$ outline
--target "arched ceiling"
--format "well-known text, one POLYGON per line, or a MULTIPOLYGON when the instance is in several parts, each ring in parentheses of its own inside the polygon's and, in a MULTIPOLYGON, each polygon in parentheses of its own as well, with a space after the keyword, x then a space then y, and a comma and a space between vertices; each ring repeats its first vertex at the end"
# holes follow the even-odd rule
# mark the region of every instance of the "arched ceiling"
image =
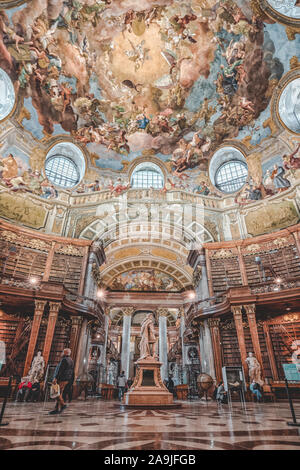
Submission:
MULTIPOLYGON (((238 138, 244 129, 261 127, 260 116, 268 107, 274 88, 286 70, 286 64, 277 54, 275 30, 267 25, 275 21, 265 19, 266 25, 251 11, 251 1, 213 0, 189 0, 185 2, 176 0, 108 1, 85 0, 81 1, 46 0, 42 2, 30 1, 15 9, 2 11, 0 28, 3 33, 1 66, 10 76, 30 115, 22 124, 41 139, 64 133, 88 148, 99 168, 121 169, 141 152, 147 150, 173 165, 177 175, 195 168, 206 171, 209 158, 225 139, 238 138), (177 158, 169 158, 174 150, 185 147, 191 142, 191 151, 188 161, 181 165, 177 158)), ((4 2, 3 6, 14 6, 15 2, 4 2)), ((286 53, 294 52, 290 43, 286 53)))
MULTIPOLYGON (((0 216, 26 224, 26 218, 16 206, 19 197, 26 199, 26 212, 34 218, 28 226, 57 233, 93 239, 102 232, 101 221, 95 222, 99 214, 85 212, 91 205, 87 193, 106 191, 102 198, 108 201, 128 193, 131 172, 138 161, 157 161, 165 177, 165 187, 155 195, 159 201, 175 190, 203 197, 206 208, 217 207, 219 200, 240 206, 280 194, 297 182, 296 172, 299 168, 296 151, 300 138, 297 120, 279 114, 291 114, 290 99, 296 95, 294 114, 298 113, 297 81, 300 77, 298 2, 291 0, 287 9, 283 2, 250 0, 139 0, 42 0, 0 0, 0 53, 1 84, 5 73, 15 88, 16 103, 9 103, 5 119, 0 122, 0 216), (212 156, 223 147, 239 149, 245 157, 249 172, 247 184, 237 193, 226 197, 214 185, 208 170, 212 156), (66 141, 78 146, 80 183, 65 191, 50 182, 45 171, 45 159, 66 141), (57 203, 45 227, 46 209, 39 209, 46 198, 49 207, 57 203), (72 222, 82 216, 94 221, 79 222, 72 233, 72 222), (34 194, 42 200, 39 204, 27 196, 34 194), (72 207, 72 196, 77 197, 78 207, 72 207)), ((174 239, 186 236, 185 243, 194 242, 205 222, 191 219, 183 235, 175 216, 168 224, 174 226, 174 239)), ((212 235, 213 215, 202 237, 206 242, 221 236, 217 227, 212 235)), ((114 240, 115 225, 113 220, 104 228, 110 241, 114 240)), ((231 230, 241 236, 243 222, 231 230)), ((8 94, 5 99, 11 100, 12 92, 6 87, 8 94)), ((142 205, 144 195, 136 195, 142 205)), ((127 238, 120 231, 116 238, 127 238)), ((254 233, 249 229, 244 228, 245 233, 254 233)))

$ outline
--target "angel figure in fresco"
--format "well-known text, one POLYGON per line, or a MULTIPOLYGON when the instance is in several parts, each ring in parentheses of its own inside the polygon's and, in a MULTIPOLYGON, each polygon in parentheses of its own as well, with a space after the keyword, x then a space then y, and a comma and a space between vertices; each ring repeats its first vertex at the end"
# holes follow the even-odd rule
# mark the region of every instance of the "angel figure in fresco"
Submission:
POLYGON ((300 158, 296 155, 299 153, 300 147, 300 143, 295 150, 294 152, 289 155, 285 154, 282 158, 284 163, 283 165, 286 170, 295 170, 300 168, 300 158))
POLYGON ((132 50, 126 50, 125 53, 129 59, 129 60, 134 62, 135 64, 135 71, 138 71, 139 68, 143 66, 145 61, 150 59, 149 53, 150 49, 144 47, 145 45, 145 41, 143 40, 138 44, 136 46, 129 40, 132 50))
POLYGON ((149 313, 145 318, 142 323, 141 328, 141 336, 142 336, 140 344, 140 360, 148 358, 148 357, 153 358, 155 357, 155 346, 156 340, 154 326, 154 321, 153 314, 149 313))
POLYGON ((281 192, 285 190, 291 186, 291 184, 289 180, 283 176, 285 172, 284 168, 275 164, 272 172, 271 177, 278 192, 281 192))

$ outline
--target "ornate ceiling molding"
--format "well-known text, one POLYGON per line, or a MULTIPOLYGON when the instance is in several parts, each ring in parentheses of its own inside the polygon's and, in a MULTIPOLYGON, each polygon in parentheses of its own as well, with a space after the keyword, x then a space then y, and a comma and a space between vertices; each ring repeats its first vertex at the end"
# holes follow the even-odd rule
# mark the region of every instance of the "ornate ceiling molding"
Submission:
MULTIPOLYGON (((272 98, 271 105, 271 116, 274 122, 278 129, 282 129, 286 130, 290 133, 299 136, 299 133, 294 132, 289 128, 287 126, 283 121, 280 115, 279 108, 279 104, 281 96, 283 92, 287 85, 296 79, 300 78, 300 66, 298 62, 293 68, 283 76, 278 85, 274 91, 272 98)), ((300 29, 299 32, 300 34, 300 29)))
POLYGON ((25 3, 29 3, 32 1, 30 0, 0 0, 0 8, 3 9, 8 9, 17 7, 25 3))
MULTIPOLYGON (((252 0, 252 8, 255 9, 260 8, 261 11, 273 20, 286 26, 290 29, 294 29, 295 33, 300 33, 300 19, 290 17, 281 13, 271 6, 268 0, 252 0)), ((296 38, 291 38, 294 39, 296 38)))

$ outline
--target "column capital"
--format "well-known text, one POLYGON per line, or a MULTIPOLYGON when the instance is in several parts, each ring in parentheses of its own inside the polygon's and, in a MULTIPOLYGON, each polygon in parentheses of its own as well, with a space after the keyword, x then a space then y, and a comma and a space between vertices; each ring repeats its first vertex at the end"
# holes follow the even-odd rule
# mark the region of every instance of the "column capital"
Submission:
POLYGON ((104 308, 104 314, 105 316, 109 316, 110 314, 110 308, 112 307, 106 306, 104 308))
POLYGON ((183 317, 184 317, 185 312, 184 307, 180 307, 179 310, 178 314, 178 318, 183 317))
POLYGON ((135 307, 124 307, 122 311, 124 316, 132 316, 133 313, 135 309, 133 308, 135 307))
POLYGON ((40 300, 35 300, 35 314, 43 314, 46 303, 46 301, 40 300))
POLYGON ((167 317, 168 313, 168 309, 166 308, 158 308, 157 311, 158 316, 161 317, 167 317))
POLYGON ((242 308, 243 306, 241 305, 237 305, 239 306, 231 306, 231 310, 233 314, 233 316, 237 318, 242 316, 242 308))
POLYGON ((49 302, 50 314, 58 314, 58 312, 61 306, 61 305, 60 301, 59 303, 55 302, 49 302))
POLYGON ((255 315, 256 309, 256 305, 254 304, 247 304, 249 305, 244 305, 244 308, 247 314, 247 316, 252 315, 256 316, 255 315))
POLYGON ((208 325, 210 328, 219 327, 220 322, 220 318, 209 318, 208 321, 208 325))
POLYGON ((81 325, 83 321, 82 317, 78 316, 71 316, 72 326, 79 326, 81 325))

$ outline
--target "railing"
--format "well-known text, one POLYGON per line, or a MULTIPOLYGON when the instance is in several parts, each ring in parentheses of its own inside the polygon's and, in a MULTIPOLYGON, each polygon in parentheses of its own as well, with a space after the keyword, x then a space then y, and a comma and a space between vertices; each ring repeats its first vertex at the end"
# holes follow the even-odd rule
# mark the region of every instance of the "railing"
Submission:
POLYGON ((31 277, 12 276, 10 275, 0 274, 0 284, 5 285, 7 285, 13 287, 21 288, 29 290, 33 290, 36 291, 40 289, 40 287, 39 282, 35 276, 31 277), (34 281, 36 280, 37 282, 34 281))
MULTIPOLYGON (((95 314, 98 318, 98 319, 102 321, 103 313, 103 308, 100 300, 96 300, 85 296, 80 295, 74 291, 72 291, 63 285, 63 289, 64 295, 62 301, 66 300, 75 304, 78 309, 82 308, 82 310, 88 311, 95 314)), ((40 291, 42 287, 41 278, 33 275, 28 277, 15 276, 4 274, 0 274, 0 285, 14 287, 23 289, 27 291, 36 292, 40 291)))
POLYGON ((293 289, 299 287, 300 287, 300 278, 294 278, 296 279, 288 280, 281 280, 280 282, 272 281, 267 282, 262 284, 262 283, 255 285, 250 286, 251 292, 252 294, 269 293, 279 292, 285 290, 293 289))

